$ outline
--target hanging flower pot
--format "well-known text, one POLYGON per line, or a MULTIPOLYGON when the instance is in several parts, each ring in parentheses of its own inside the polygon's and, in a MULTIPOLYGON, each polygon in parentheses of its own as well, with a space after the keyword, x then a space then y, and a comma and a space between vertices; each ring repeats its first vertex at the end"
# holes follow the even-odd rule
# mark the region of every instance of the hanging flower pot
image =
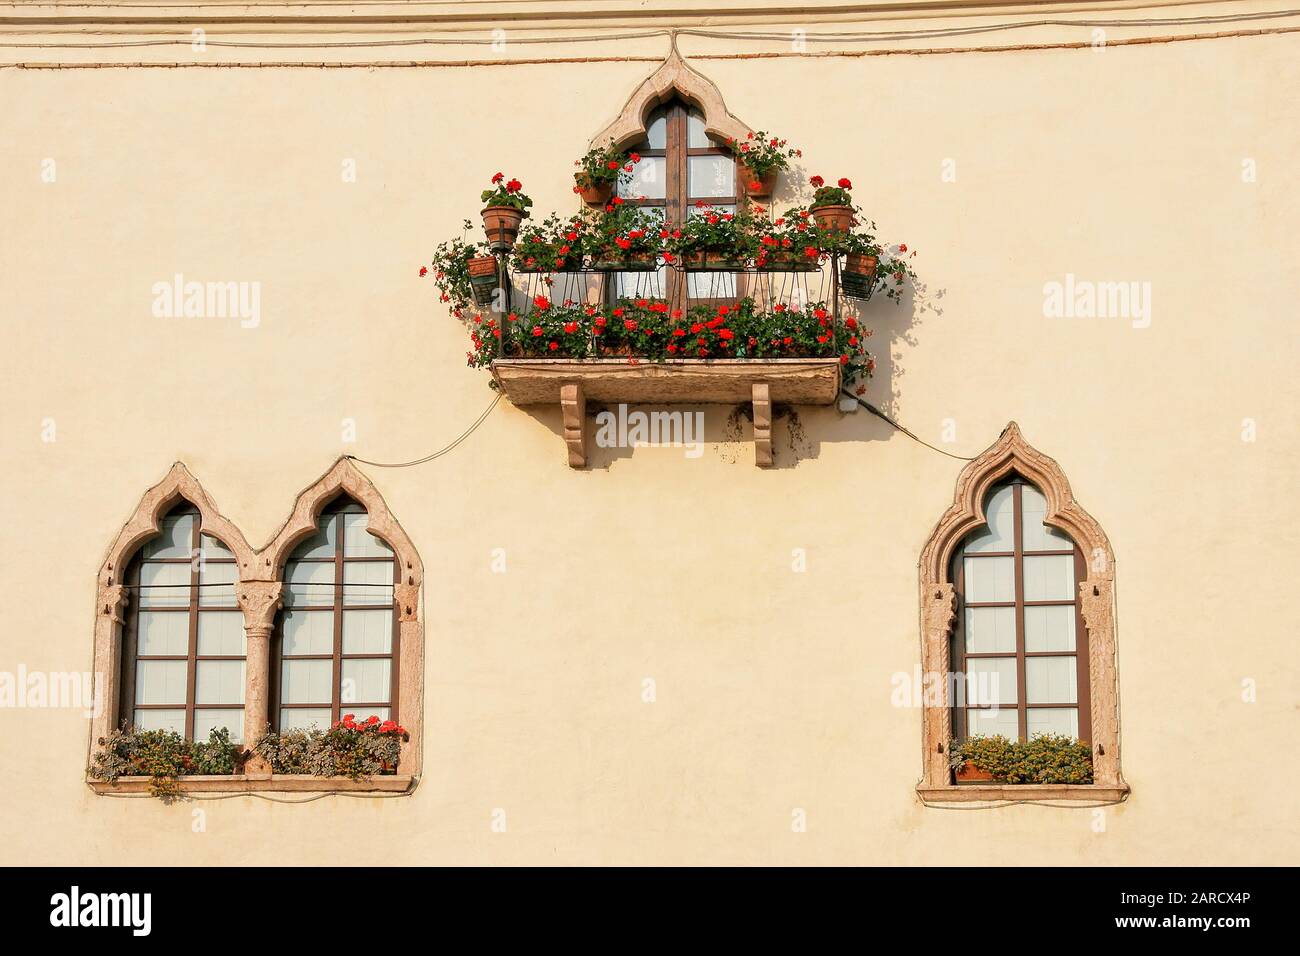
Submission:
POLYGON ((748 196, 759 199, 768 199, 775 191, 778 175, 778 170, 774 168, 770 170, 763 176, 759 176, 753 171, 741 160, 737 160, 736 169, 736 177, 742 191, 748 196))
POLYGON ((490 256, 482 256, 469 259, 467 263, 472 293, 475 304, 482 306, 490 305, 498 283, 497 260, 490 256))
POLYGON ((576 173, 575 178, 575 190, 585 203, 591 206, 601 208, 605 206, 612 197, 615 183, 611 182, 598 182, 589 180, 583 173, 576 173))
POLYGON ((841 282, 844 293, 856 298, 869 299, 875 286, 878 257, 870 254, 856 253, 849 253, 846 257, 845 267, 841 275, 841 282))

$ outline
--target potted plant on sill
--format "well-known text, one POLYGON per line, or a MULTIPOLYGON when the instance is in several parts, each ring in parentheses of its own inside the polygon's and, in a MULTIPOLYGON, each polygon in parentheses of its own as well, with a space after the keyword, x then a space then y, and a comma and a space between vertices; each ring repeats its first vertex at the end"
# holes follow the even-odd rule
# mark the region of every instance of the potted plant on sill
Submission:
POLYGON ((168 801, 181 793, 180 781, 184 776, 199 775, 232 776, 241 772, 249 754, 240 745, 232 743, 227 728, 213 728, 207 741, 188 741, 172 730, 138 730, 124 724, 122 728, 112 731, 107 738, 100 738, 88 772, 93 779, 115 782, 121 777, 148 776, 150 793, 168 801))
POLYGON ((505 180, 504 174, 498 172, 491 179, 492 187, 481 192, 481 200, 485 205, 481 213, 489 244, 493 251, 509 251, 514 245, 522 220, 527 217, 533 201, 521 191, 523 185, 516 179, 505 180))
POLYGON ((635 164, 642 158, 636 153, 626 153, 618 149, 611 139, 605 147, 594 146, 582 157, 574 161, 579 170, 574 174, 575 182, 574 190, 589 206, 602 207, 608 204, 619 184, 629 184, 635 164))
POLYGON ((701 199, 683 226, 672 232, 667 242, 666 261, 677 264, 688 270, 709 271, 740 271, 757 254, 758 244, 755 218, 746 211, 734 212, 713 208, 701 199))
MULTIPOLYGON (((471 304, 484 305, 490 304, 497 282, 497 261, 484 243, 467 243, 463 237, 441 243, 436 249, 430 266, 422 267, 419 273, 421 277, 431 274, 440 292, 440 301, 449 305, 453 315, 461 319, 471 304)), ((463 224, 466 233, 473 227, 467 219, 463 224)))
POLYGON ((955 783, 960 786, 994 783, 1016 785, 1030 784, 1087 785, 1093 782, 1091 749, 1088 744, 1063 735, 1039 734, 1026 741, 1011 741, 1005 737, 976 735, 961 741, 949 741, 949 765, 953 771, 955 783))
POLYGON ((359 780, 370 776, 396 773, 399 764, 401 743, 409 739, 409 733, 396 722, 373 716, 357 722, 354 714, 346 714, 326 731, 316 729, 269 732, 259 740, 254 749, 270 766, 273 774, 337 777, 359 780))
POLYGON ((600 212, 590 211, 586 218, 585 248, 590 256, 592 269, 611 271, 655 271, 658 267, 658 257, 662 248, 664 228, 662 214, 658 209, 643 208, 616 196, 600 212))
POLYGON ((581 268, 583 260, 583 224, 580 218, 564 220, 552 213, 542 224, 523 229, 514 247, 512 261, 517 272, 549 273, 575 271, 581 268))
POLYGON ((788 146, 788 142, 763 131, 749 133, 745 139, 739 140, 729 137, 726 142, 736 162, 736 179, 738 191, 755 198, 768 198, 774 192, 779 172, 789 168, 790 159, 803 156, 801 151, 788 146))
POLYGON ((815 190, 813 198, 809 206, 812 215, 820 227, 829 231, 850 231, 855 224, 856 207, 852 203, 851 191, 852 187, 851 181, 842 177, 835 186, 827 186, 821 176, 812 176, 809 181, 815 190))

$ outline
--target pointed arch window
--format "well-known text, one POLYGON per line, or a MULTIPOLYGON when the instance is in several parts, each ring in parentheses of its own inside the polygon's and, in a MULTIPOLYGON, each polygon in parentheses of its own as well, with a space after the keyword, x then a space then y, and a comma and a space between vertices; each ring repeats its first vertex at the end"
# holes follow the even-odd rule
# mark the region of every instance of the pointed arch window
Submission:
POLYGON ((399 680, 400 636, 394 586, 401 580, 392 547, 369 530, 366 508, 345 494, 327 505, 320 515, 315 533, 295 548, 285 565, 283 600, 274 643, 276 660, 272 669, 274 722, 278 729, 325 728, 348 712, 363 720, 371 716, 399 721, 397 710, 399 680))
POLYGON ((133 595, 124 634, 119 709, 125 721, 142 730, 164 729, 174 731, 191 740, 206 740, 211 730, 225 726, 236 743, 243 740, 246 642, 243 617, 234 590, 239 575, 235 556, 225 543, 204 528, 199 509, 185 500, 164 515, 159 532, 141 546, 126 571, 127 586, 133 595))

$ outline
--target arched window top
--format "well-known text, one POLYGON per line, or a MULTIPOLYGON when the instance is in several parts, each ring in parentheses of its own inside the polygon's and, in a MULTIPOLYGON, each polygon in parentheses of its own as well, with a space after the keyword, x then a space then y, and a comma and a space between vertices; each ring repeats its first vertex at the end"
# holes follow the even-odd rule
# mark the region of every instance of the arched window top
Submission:
POLYGON ((626 103, 618 117, 593 137, 592 145, 603 145, 612 139, 619 148, 626 149, 647 139, 654 121, 656 108, 674 99, 681 100, 698 114, 704 134, 719 140, 728 138, 743 139, 753 130, 730 113, 717 86, 706 77, 686 64, 675 47, 664 62, 640 84, 626 103))

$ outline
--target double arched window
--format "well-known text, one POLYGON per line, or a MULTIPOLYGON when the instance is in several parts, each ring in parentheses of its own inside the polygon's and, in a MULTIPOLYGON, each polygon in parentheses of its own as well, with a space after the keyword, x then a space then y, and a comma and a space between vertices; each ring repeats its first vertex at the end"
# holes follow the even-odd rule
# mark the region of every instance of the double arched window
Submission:
POLYGON ((163 518, 159 532, 143 544, 127 571, 130 611, 124 636, 120 708, 125 720, 140 729, 170 729, 192 740, 205 740, 214 728, 227 727, 234 742, 243 741, 246 646, 242 614, 236 600, 237 567, 234 555, 222 541, 204 529, 198 508, 184 500, 163 518))
POLYGON ((343 495, 323 509, 315 534, 297 547, 286 562, 283 601, 274 643, 277 660, 272 670, 274 722, 279 730, 327 726, 347 712, 362 720, 374 714, 382 720, 399 719, 396 709, 400 636, 393 587, 400 580, 392 547, 368 530, 368 517, 363 505, 343 495))

